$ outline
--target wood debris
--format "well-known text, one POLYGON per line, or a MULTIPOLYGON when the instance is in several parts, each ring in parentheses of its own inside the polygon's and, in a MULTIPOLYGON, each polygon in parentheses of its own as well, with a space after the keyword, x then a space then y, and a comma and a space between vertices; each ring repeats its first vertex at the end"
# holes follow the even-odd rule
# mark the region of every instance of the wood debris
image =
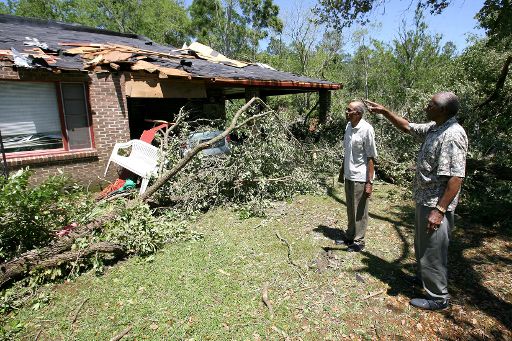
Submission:
POLYGON ((269 299, 268 292, 268 283, 264 283, 264 285, 262 289, 262 300, 265 305, 268 309, 270 318, 273 319, 274 315, 273 308, 269 299))
POLYGON ((183 70, 174 68, 166 67, 144 60, 150 58, 177 59, 190 58, 189 55, 165 53, 147 50, 129 46, 117 44, 101 44, 79 43, 60 43, 60 45, 73 47, 64 51, 67 54, 80 55, 84 61, 85 68, 93 68, 94 71, 97 66, 104 65, 109 66, 115 70, 121 69, 120 63, 126 63, 131 64, 130 69, 135 71, 142 70, 146 71, 150 73, 159 72, 159 78, 178 77, 186 77, 192 79, 191 74, 183 70))
POLYGON ((150 73, 159 72, 159 78, 176 77, 187 77, 191 80, 191 74, 185 70, 163 66, 154 61, 159 59, 166 60, 174 60, 179 59, 181 64, 177 67, 191 66, 194 62, 182 62, 187 59, 202 59, 211 62, 218 63, 241 68, 250 64, 228 58, 207 46, 196 42, 184 49, 175 50, 168 53, 153 51, 125 45, 108 43, 104 44, 96 44, 88 42, 62 42, 58 45, 71 47, 64 50, 64 53, 69 55, 80 55, 84 61, 84 68, 93 69, 99 65, 105 65, 109 66, 114 63, 114 69, 119 70, 118 63, 126 63, 131 64, 130 70, 143 70, 150 73))
POLYGON ((110 339, 110 341, 116 341, 120 340, 130 332, 132 328, 132 326, 128 326, 127 328, 122 331, 122 332, 115 336, 110 339))

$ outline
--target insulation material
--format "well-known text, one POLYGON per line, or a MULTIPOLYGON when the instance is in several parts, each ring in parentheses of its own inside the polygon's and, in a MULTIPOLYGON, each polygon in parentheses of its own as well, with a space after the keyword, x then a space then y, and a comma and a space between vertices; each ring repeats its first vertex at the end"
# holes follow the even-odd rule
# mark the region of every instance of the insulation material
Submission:
POLYGON ((44 49, 48 49, 49 47, 47 43, 41 42, 36 38, 25 37, 24 45, 27 46, 35 46, 44 49))
POLYGON ((14 64, 19 67, 32 68, 32 58, 28 57, 30 56, 25 56, 18 52, 16 49, 12 48, 11 49, 14 59, 14 64))
POLYGON ((199 58, 205 59, 213 62, 226 64, 232 66, 243 68, 249 64, 235 60, 229 58, 225 56, 214 50, 210 47, 197 42, 193 42, 188 48, 188 49, 193 51, 197 54, 199 58))

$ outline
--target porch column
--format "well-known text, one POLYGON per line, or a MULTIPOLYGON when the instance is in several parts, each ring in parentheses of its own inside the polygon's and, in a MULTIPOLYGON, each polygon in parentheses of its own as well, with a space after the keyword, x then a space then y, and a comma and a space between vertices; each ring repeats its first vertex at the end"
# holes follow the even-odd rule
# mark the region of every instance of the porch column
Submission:
POLYGON ((325 123, 327 118, 327 115, 330 110, 331 98, 331 92, 328 90, 324 90, 324 89, 319 91, 319 107, 318 111, 319 115, 319 123, 325 123))
POLYGON ((260 97, 260 89, 256 88, 246 88, 245 91, 245 97, 246 103, 250 101, 253 97, 260 97))

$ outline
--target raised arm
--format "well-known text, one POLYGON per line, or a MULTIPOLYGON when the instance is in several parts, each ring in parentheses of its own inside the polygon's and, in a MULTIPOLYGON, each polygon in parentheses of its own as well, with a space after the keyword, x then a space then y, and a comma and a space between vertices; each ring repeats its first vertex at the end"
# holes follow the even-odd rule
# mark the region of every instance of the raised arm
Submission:
POLYGON ((385 107, 377 103, 366 100, 364 102, 369 112, 381 114, 392 123, 395 127, 404 132, 409 133, 409 121, 404 118, 399 116, 385 107))

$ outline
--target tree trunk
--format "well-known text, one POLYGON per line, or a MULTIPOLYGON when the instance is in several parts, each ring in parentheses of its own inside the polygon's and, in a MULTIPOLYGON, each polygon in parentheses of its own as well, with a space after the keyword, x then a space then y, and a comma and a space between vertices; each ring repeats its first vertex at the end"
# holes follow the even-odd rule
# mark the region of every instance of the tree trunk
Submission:
POLYGON ((70 235, 56 240, 47 247, 27 252, 16 258, 0 265, 0 288, 12 280, 22 276, 40 264, 44 264, 46 260, 52 259, 56 256, 70 250, 74 242, 78 238, 85 237, 102 226, 107 221, 111 219, 116 213, 111 213, 108 215, 103 217, 99 220, 94 221, 79 229, 70 233, 70 235))

